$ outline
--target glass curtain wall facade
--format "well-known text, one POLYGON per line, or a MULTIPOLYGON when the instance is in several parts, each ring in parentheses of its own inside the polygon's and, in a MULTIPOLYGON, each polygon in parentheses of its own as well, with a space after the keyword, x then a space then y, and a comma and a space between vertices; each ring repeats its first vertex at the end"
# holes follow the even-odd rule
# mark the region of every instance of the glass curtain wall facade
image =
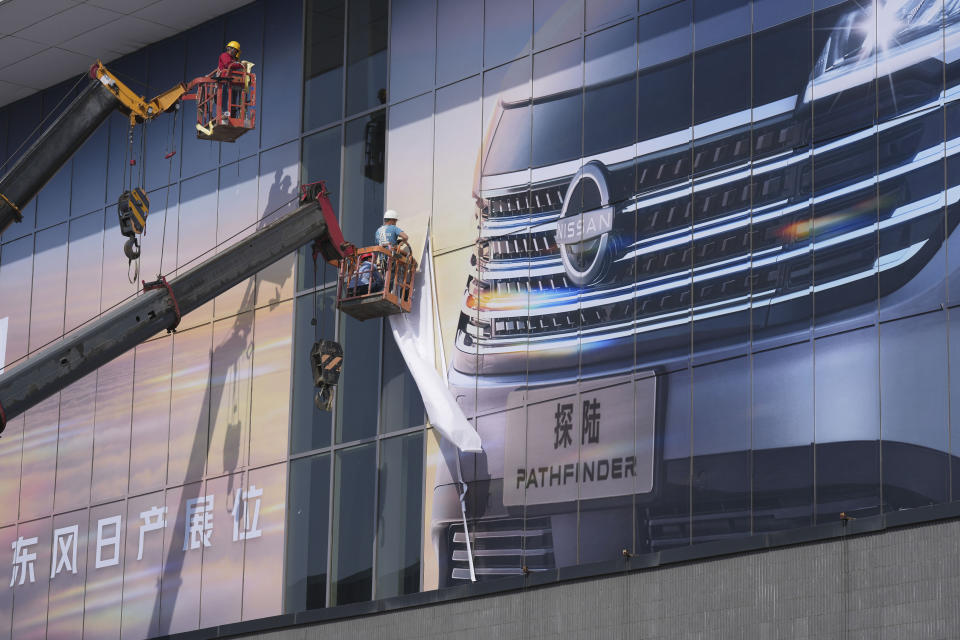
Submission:
MULTIPOLYGON (((175 333, 158 335, 10 422, 0 443, 4 479, 0 483, 0 561, 9 573, 0 596, 0 638, 142 638, 274 615, 283 611, 283 553, 287 514, 288 434, 296 260, 293 254, 183 318, 175 333)), ((259 127, 231 145, 195 139, 192 104, 136 129, 130 142, 125 116, 113 114, 28 206, 24 222, 11 226, 0 240, 0 320, 4 325, 0 365, 13 372, 28 354, 137 294, 139 281, 123 254, 115 202, 123 189, 143 185, 152 205, 138 270, 142 279, 173 276, 293 208, 299 176, 299 82, 302 24, 301 2, 257 2, 109 64, 136 91, 153 95, 178 83, 210 72, 226 40, 240 40, 244 58, 255 62, 261 79, 259 127)), ((43 118, 56 117, 88 77, 58 85, 0 110, 0 156, 13 162, 43 118)))
MULTIPOLYGON (((398 1, 393 2, 386 197, 388 207, 429 217, 448 382, 483 439, 483 454, 462 455, 476 568, 482 579, 640 554, 957 500, 951 396, 956 382, 955 244, 960 5, 953 0, 791 1, 782 0, 398 1)), ((427 447, 428 520, 434 555, 425 552, 426 571, 440 586, 462 584, 469 576, 454 452, 427 447)))
MULTIPOLYGON (((13 367, 27 354, 132 295, 113 203, 127 181, 143 181, 153 204, 140 267, 143 277, 174 272, 293 206, 298 184, 325 180, 347 240, 369 246, 385 209, 395 209, 418 257, 429 239, 436 339, 421 355, 434 361, 483 443, 482 454, 459 454, 426 423, 424 407, 386 320, 357 321, 335 311, 336 273, 303 249, 184 318, 176 334, 158 336, 10 423, 0 444, 2 483, 0 565, 11 569, 10 588, 0 588, 0 637, 29 638, 82 627, 86 637, 139 637, 447 587, 469 581, 468 535, 479 580, 786 530, 958 500, 953 432, 958 363, 955 225, 960 214, 960 4, 955 0, 813 0, 286 0, 258 2, 113 63, 110 68, 157 91, 210 70, 224 41, 237 38, 260 74, 258 129, 231 145, 196 141, 186 119, 167 116, 142 130, 144 157, 128 170, 126 123, 117 115, 89 141, 0 240, 0 366, 13 367), (343 344, 346 363, 331 413, 316 409, 308 350, 324 337, 343 344), (467 528, 462 525, 460 478, 466 483, 467 528)), ((0 152, 11 158, 36 124, 73 90, 72 81, 0 109, 0 152)))
MULTIPOLYGON (((297 283, 295 344, 299 355, 293 366, 293 417, 291 425, 291 515, 287 554, 287 612, 399 595, 421 590, 422 520, 425 410, 386 321, 377 319, 361 322, 336 312, 336 271, 313 261, 308 248, 301 250, 297 283), (311 400, 314 390, 308 355, 312 342, 336 336, 346 354, 333 412, 318 411, 311 400)), ((386 0, 321 0, 307 2, 301 179, 305 184, 324 179, 339 213, 344 236, 359 246, 374 244, 374 233, 381 223, 385 205, 387 68, 390 7, 386 0)))

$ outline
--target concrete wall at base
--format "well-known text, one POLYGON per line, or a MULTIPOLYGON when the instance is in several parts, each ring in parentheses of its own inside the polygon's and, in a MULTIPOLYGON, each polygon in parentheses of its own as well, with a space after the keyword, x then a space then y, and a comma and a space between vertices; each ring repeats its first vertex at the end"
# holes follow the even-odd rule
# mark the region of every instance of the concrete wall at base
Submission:
POLYGON ((914 638, 952 638, 960 628, 960 521, 955 520, 838 540, 724 558, 459 601, 255 635, 258 640, 360 639, 421 640, 452 637, 460 640, 570 638, 597 640, 604 638, 914 638))

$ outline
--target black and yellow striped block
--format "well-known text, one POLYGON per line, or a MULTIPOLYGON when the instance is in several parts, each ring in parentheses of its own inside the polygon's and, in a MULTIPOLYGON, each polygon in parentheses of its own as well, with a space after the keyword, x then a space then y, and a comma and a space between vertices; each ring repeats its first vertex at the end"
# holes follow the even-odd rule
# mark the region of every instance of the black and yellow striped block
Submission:
POLYGON ((118 214, 122 235, 132 237, 136 234, 142 234, 144 230, 149 211, 149 198, 143 189, 137 188, 124 192, 120 197, 118 203, 118 214))

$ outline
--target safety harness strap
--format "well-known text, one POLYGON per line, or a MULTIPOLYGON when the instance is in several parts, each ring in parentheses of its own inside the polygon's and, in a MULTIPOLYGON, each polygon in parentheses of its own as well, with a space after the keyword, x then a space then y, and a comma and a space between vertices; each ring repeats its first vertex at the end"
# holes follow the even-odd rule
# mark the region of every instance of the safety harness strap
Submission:
POLYGON ((16 222, 20 223, 23 219, 22 212, 19 207, 10 200, 4 194, 0 193, 0 198, 10 206, 14 211, 16 215, 16 222))
POLYGON ((181 320, 181 312, 177 301, 173 291, 165 276, 159 275, 157 280, 149 283, 142 281, 144 291, 162 289, 166 290, 172 303, 174 311, 176 315, 176 320, 171 326, 167 328, 168 333, 175 331, 181 320))

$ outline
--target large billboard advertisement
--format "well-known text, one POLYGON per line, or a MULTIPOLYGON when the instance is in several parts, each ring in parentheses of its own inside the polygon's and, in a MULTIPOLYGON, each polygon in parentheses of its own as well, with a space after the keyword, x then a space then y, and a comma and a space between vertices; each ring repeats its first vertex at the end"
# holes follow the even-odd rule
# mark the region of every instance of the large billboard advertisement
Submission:
MULTIPOLYGON (((960 215, 960 3, 956 0, 888 0, 804 3, 772 2, 684 2, 640 2, 645 11, 562 45, 540 50, 436 91, 434 231, 449 383, 483 439, 484 453, 461 455, 476 573, 482 578, 618 558, 623 550, 636 553, 796 527, 952 500, 948 365, 949 307, 958 299, 955 227, 960 215), (453 158, 469 144, 475 154, 471 177, 453 158), (464 245, 464 229, 476 227, 475 244, 464 245), (459 130, 483 121, 475 136, 459 130)), ((455 453, 434 455, 429 541, 440 587, 469 579, 467 539, 461 519, 455 453)), ((535 23, 533 43, 556 24, 535 23)))

